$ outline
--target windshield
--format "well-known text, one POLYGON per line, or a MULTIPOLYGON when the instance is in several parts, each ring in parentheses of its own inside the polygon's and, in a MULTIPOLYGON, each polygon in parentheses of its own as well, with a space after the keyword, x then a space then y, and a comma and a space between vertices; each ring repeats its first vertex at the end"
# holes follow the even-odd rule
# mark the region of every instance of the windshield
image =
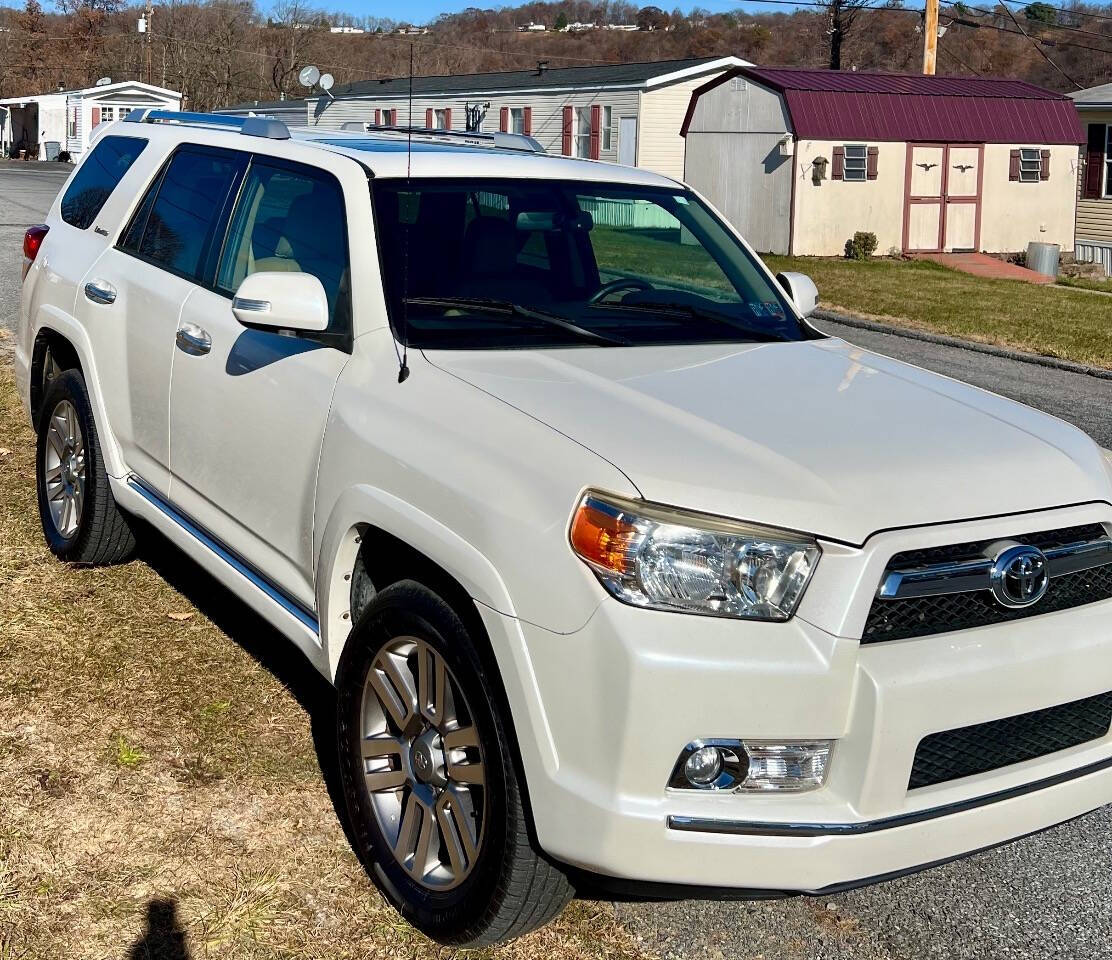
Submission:
POLYGON ((374 180, 373 191, 388 306, 395 331, 412 345, 423 348, 489 348, 588 345, 593 346, 798 340, 816 335, 796 321, 783 294, 746 251, 700 201, 687 191, 546 180, 422 180, 374 180))

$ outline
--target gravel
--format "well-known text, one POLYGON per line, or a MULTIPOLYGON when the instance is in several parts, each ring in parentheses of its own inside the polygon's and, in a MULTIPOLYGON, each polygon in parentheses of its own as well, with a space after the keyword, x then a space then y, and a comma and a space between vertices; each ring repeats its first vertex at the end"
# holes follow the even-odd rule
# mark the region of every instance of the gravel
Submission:
MULTIPOLYGON (((617 904, 619 918, 646 947, 664 957, 781 960, 872 960, 876 958, 980 958, 984 960, 1112 957, 1112 812, 1106 808, 1042 834, 907 878, 837 896, 751 903, 686 901, 668 904, 617 904)), ((823 329, 862 346, 1036 406, 1083 428, 1102 444, 1112 447, 1112 381, 949 346, 823 321, 823 329)), ((0 249, 11 253, 0 257, 0 326, 14 327, 18 306, 21 238, 24 226, 42 219, 69 168, 5 166, 0 168, 0 249)))

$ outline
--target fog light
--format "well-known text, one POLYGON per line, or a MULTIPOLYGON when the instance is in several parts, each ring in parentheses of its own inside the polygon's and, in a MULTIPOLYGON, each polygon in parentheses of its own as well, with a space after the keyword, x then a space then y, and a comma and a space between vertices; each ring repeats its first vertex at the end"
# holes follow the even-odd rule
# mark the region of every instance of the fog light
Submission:
POLYGON ((722 770, 722 755, 718 747, 712 746, 706 746, 697 750, 688 757, 684 765, 684 773, 687 780, 694 786, 703 787, 712 784, 719 776, 722 770))
POLYGON ((816 789, 824 785, 834 741, 794 741, 779 742, 744 740, 707 739, 693 741, 686 746, 675 764, 668 786, 674 789, 692 790, 795 792, 816 789))

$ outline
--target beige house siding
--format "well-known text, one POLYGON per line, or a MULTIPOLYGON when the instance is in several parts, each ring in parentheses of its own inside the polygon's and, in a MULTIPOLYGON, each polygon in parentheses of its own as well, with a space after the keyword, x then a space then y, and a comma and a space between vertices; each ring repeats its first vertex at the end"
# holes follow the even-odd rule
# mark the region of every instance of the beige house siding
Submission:
MULTIPOLYGON (((1112 245, 1112 196, 1100 199, 1081 199, 1080 194, 1081 177, 1077 179, 1077 209, 1076 232, 1078 243, 1085 242, 1112 245)), ((1085 110, 1080 113, 1082 126, 1085 129, 1089 123, 1112 124, 1112 110, 1099 111, 1095 110, 1085 110)))
POLYGON ((1077 182, 1078 150, 1076 145, 1024 144, 985 144, 984 153, 980 247, 987 252, 1024 252, 1031 241, 1057 243, 1065 253, 1074 248, 1074 196, 1077 182), (1024 182, 1009 180, 1010 150, 1020 148, 1050 149, 1050 178, 1044 181, 1024 182))
POLYGON ((795 210, 793 252, 799 255, 829 256, 843 253, 846 241, 857 231, 873 232, 878 240, 877 253, 883 255, 893 248, 902 249, 903 238, 904 191, 907 144, 902 142, 872 143, 878 148, 877 179, 861 181, 832 180, 831 176, 834 147, 846 142, 803 140, 795 144, 794 166, 795 188, 795 210), (812 177, 815 160, 820 157, 827 161, 826 176, 816 186, 812 177))
MULTIPOLYGON (((485 94, 473 97, 453 96, 414 98, 410 121, 408 99, 404 97, 341 99, 324 106, 310 108, 310 124, 336 128, 349 121, 373 121, 375 109, 397 109, 399 123, 423 126, 427 109, 451 108, 453 129, 463 130, 465 125, 465 108, 468 103, 490 103, 483 124, 483 131, 494 132, 500 129, 500 111, 502 107, 532 109, 532 134, 550 154, 562 154, 562 119, 564 106, 589 107, 595 104, 612 107, 611 147, 605 150, 605 138, 601 136, 599 159, 616 162, 618 157, 619 116, 636 116, 639 105, 638 90, 627 90, 614 90, 497 94, 485 94)), ((682 153, 680 162, 682 174, 682 153)))
POLYGON ((718 74, 709 74, 695 79, 645 91, 640 94, 640 107, 638 165, 681 181, 684 176, 685 141, 680 132, 693 92, 718 74))

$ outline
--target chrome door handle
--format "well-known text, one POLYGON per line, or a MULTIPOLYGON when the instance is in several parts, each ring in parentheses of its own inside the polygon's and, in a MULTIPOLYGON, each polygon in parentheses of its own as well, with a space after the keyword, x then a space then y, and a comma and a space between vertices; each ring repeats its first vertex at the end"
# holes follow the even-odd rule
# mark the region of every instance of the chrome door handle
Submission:
POLYGON ((209 353, 213 343, 210 336, 204 329, 197 325, 186 321, 176 332, 176 346, 185 353, 192 356, 201 356, 209 353))
POLYGON ((87 299, 95 303, 106 305, 110 305, 116 300, 117 292, 113 285, 103 280, 94 280, 87 283, 84 288, 84 292, 87 299))

